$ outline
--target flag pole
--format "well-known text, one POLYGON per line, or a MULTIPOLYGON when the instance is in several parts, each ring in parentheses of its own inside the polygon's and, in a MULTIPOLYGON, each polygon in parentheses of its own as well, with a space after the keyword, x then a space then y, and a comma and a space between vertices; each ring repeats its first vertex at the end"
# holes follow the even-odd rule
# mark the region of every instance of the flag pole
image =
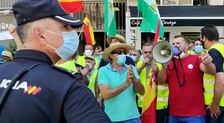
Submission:
POLYGON ((83 30, 83 26, 82 25, 79 35, 79 39, 81 35, 83 30))

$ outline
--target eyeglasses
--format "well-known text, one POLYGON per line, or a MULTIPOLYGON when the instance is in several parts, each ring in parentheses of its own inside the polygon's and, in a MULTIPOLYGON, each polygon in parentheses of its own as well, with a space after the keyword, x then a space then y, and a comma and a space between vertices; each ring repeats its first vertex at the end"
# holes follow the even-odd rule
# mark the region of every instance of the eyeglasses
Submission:
POLYGON ((126 54, 126 51, 124 50, 116 50, 110 53, 114 54, 118 54, 118 55, 122 54, 126 54))

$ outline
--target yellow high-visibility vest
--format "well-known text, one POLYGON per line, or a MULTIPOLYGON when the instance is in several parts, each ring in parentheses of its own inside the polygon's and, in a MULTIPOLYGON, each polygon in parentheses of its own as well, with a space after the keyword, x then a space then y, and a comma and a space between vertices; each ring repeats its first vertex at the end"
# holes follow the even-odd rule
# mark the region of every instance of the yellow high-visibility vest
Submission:
MULTIPOLYGON (((204 73, 203 78, 204 93, 205 103, 206 105, 210 105, 212 103, 214 94, 214 90, 215 76, 213 75, 209 75, 211 74, 204 73)), ((217 44, 215 45, 214 45, 210 48, 209 49, 210 51, 213 47, 214 48, 220 52, 223 58, 224 58, 224 44, 217 44)), ((220 106, 224 106, 224 96, 222 96, 220 104, 220 106)), ((224 68, 224 62, 223 64, 223 70, 224 68)))
POLYGON ((92 91, 94 95, 95 95, 94 91, 95 93, 95 83, 98 71, 99 70, 95 69, 94 70, 91 76, 90 76, 88 88, 92 91))
POLYGON ((69 71, 78 72, 78 71, 75 64, 75 60, 74 59, 72 60, 66 61, 65 63, 59 64, 55 64, 55 65, 63 68, 68 70, 69 71))
MULTIPOLYGON (((157 85, 157 102, 156 109, 159 110, 163 109, 168 107, 168 97, 169 95, 168 84, 166 83, 162 84, 157 85)), ((140 80, 141 82, 144 86, 145 88, 145 84, 147 80, 148 82, 147 78, 148 78, 146 75, 146 68, 144 68, 140 74, 140 80)), ((143 96, 142 96, 139 94, 137 94, 138 98, 138 106, 141 107, 142 107, 143 103, 143 96)), ((138 69, 143 63, 143 61, 139 61, 137 64, 138 69)), ((157 65, 161 70, 162 66, 161 64, 157 64, 157 65)))
POLYGON ((84 54, 83 56, 78 55, 77 58, 76 63, 82 66, 83 67, 85 67, 86 66, 86 62, 84 54))

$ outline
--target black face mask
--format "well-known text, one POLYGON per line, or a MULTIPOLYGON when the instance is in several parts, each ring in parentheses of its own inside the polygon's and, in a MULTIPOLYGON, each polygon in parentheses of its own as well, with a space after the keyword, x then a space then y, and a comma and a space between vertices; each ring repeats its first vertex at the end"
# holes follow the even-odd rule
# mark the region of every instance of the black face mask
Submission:
POLYGON ((202 39, 201 42, 203 44, 200 44, 204 47, 202 48, 205 49, 205 43, 202 39))

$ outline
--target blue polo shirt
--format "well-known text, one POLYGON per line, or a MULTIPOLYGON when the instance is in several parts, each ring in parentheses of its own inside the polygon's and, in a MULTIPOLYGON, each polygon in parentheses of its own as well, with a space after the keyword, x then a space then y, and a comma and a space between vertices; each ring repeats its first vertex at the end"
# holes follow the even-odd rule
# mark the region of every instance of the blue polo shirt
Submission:
MULTIPOLYGON (((136 93, 134 89, 133 84, 130 85, 130 86, 118 95, 104 101, 105 107, 105 111, 106 113, 113 122, 116 121, 123 121, 135 118, 138 118, 140 115, 137 108, 136 99, 136 93)), ((108 84, 110 89, 116 88, 126 82, 126 77, 128 69, 126 65, 124 65, 124 69, 120 72, 112 67, 111 64, 107 64, 107 65, 99 69, 98 78, 98 84, 100 85, 104 84, 108 84)), ((137 71, 136 67, 133 66, 133 71, 136 78, 139 79, 139 75, 137 71)))

